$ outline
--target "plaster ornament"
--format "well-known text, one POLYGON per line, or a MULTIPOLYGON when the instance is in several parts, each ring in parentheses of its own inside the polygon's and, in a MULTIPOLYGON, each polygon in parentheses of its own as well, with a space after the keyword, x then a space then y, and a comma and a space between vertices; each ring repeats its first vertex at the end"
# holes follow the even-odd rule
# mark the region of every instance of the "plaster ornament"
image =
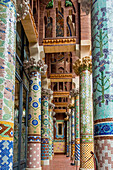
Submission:
POLYGON ((17 0, 16 5, 17 17, 17 21, 20 21, 21 19, 25 19, 26 16, 29 12, 29 0, 17 0))
POLYGON ((80 4, 81 2, 81 7, 82 11, 86 13, 87 16, 90 12, 91 10, 91 0, 79 0, 80 4))

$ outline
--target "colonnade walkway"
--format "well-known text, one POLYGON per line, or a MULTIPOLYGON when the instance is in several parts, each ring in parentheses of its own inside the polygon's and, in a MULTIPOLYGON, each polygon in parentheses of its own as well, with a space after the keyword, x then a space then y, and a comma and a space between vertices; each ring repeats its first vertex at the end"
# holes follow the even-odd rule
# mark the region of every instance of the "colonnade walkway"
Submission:
POLYGON ((50 161, 50 165, 48 166, 42 166, 42 170, 78 170, 79 168, 75 166, 71 166, 70 163, 72 162, 68 157, 67 159, 66 155, 62 154, 55 154, 53 160, 50 161))

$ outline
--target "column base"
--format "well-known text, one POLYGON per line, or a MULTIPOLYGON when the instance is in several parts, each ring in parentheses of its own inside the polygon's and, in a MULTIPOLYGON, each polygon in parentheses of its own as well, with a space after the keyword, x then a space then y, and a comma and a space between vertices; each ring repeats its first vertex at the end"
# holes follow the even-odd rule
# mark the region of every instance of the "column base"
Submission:
POLYGON ((68 157, 69 157, 69 155, 65 156, 68 157))
POLYGON ((42 167, 38 168, 26 168, 26 170, 42 170, 42 167))
POLYGON ((50 159, 48 160, 52 160, 52 156, 48 158, 50 159))
POLYGON ((94 168, 90 169, 86 168, 81 168, 78 170, 94 170, 94 168))
POLYGON ((49 160, 41 160, 41 164, 42 166, 47 165, 49 165, 49 160))
POLYGON ((75 166, 75 163, 70 163, 70 165, 75 166))
POLYGON ((80 161, 75 160, 75 164, 76 166, 80 166, 80 161))

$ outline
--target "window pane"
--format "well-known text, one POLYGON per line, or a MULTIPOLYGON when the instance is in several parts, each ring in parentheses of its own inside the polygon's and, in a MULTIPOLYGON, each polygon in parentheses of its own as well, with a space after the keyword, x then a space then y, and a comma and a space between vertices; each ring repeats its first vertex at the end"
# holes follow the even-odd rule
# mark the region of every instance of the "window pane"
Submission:
POLYGON ((21 141, 21 160, 25 160, 25 154, 26 140, 26 121, 25 123, 26 117, 26 92, 24 88, 23 90, 23 108, 22 121, 22 128, 21 141))
POLYGON ((18 143, 19 135, 18 137, 19 133, 19 87, 20 89, 19 84, 19 82, 16 78, 15 81, 15 101, 14 116, 14 152, 13 157, 14 163, 17 162, 18 162, 18 143))
POLYGON ((58 124, 58 134, 61 135, 62 135, 62 124, 58 124))

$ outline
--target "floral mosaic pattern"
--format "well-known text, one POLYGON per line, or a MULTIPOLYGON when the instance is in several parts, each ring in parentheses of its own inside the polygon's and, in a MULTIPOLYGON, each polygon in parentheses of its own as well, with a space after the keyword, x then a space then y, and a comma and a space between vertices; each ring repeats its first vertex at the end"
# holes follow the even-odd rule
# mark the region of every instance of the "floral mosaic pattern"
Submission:
POLYGON ((13 164, 13 134, 14 128, 13 130, 14 122, 14 101, 15 81, 15 64, 16 36, 16 10, 14 5, 12 1, 7 1, 1 0, 0 3, 0 132, 0 158, 1 156, 0 165, 0 169, 7 169, 12 170, 13 164))
POLYGON ((41 84, 40 73, 37 72, 35 75, 36 76, 31 76, 30 83, 29 101, 29 108, 28 123, 28 128, 29 126, 28 133, 31 134, 37 134, 41 135, 41 84))
POLYGON ((111 24, 113 19, 112 10, 113 2, 112 2, 109 0, 104 0, 101 4, 101 1, 100 0, 97 2, 98 1, 93 1, 92 12, 92 42, 93 46, 92 50, 93 58, 93 72, 94 92, 94 119, 96 120, 104 118, 112 117, 113 101, 113 78, 112 74, 113 70, 112 71, 113 65, 113 58, 112 60, 113 52, 113 39, 112 41, 113 34, 113 30, 112 32, 113 27, 111 24), (108 111, 109 109, 109 113, 108 115, 108 111))
POLYGON ((28 142, 27 159, 27 168, 40 168, 41 166, 41 158, 40 154, 41 150, 41 78, 40 73, 39 73, 36 71, 35 73, 34 71, 30 73, 30 82, 29 99, 29 107, 28 124, 28 142))
POLYGON ((81 135, 85 136, 84 135, 86 134, 88 135, 92 134, 93 130, 92 129, 93 125, 92 127, 92 100, 91 96, 92 98, 91 89, 91 84, 90 73, 87 69, 85 72, 84 70, 81 74, 81 79, 80 77, 81 85, 81 92, 80 90, 81 104, 80 108, 81 114, 81 135))
POLYGON ((75 99, 75 159, 76 161, 80 161, 80 119, 79 104, 79 95, 77 95, 75 99))
POLYGON ((94 166, 93 159, 92 159, 85 164, 84 163, 86 160, 90 158, 90 151, 93 151, 93 121, 92 106, 92 101, 91 84, 91 80, 90 71, 86 70, 84 71, 82 71, 80 75, 80 123, 81 127, 80 132, 80 160, 81 158, 80 164, 80 168, 85 168, 90 169, 94 168, 94 166), (91 148, 92 150, 90 150, 91 148))
POLYGON ((65 153, 65 142, 54 142, 54 153, 65 153))
POLYGON ((112 130, 113 124, 112 122, 113 116, 112 112, 113 108, 113 24, 112 26, 113 20, 113 15, 112 11, 113 7, 113 2, 110 0, 102 0, 104 1, 99 0, 97 1, 93 0, 92 3, 92 46, 93 66, 93 70, 94 98, 94 117, 95 123, 94 127, 95 137, 94 139, 96 144, 95 147, 95 152, 98 157, 99 167, 97 168, 102 169, 104 169, 112 167, 112 163, 110 150, 113 148, 106 142, 108 141, 112 143, 112 137, 113 135, 112 130), (101 154, 97 152, 101 150, 101 154), (102 147, 100 150, 100 146, 102 147), (109 148, 109 152, 108 150, 107 148, 109 148), (106 160, 110 160, 109 162, 106 160))
POLYGON ((42 136, 41 144, 42 148, 41 146, 41 160, 49 160, 49 120, 48 105, 48 97, 46 96, 42 96, 42 103, 41 107, 42 105, 41 112, 41 117, 42 121, 41 128, 41 138, 42 136))

